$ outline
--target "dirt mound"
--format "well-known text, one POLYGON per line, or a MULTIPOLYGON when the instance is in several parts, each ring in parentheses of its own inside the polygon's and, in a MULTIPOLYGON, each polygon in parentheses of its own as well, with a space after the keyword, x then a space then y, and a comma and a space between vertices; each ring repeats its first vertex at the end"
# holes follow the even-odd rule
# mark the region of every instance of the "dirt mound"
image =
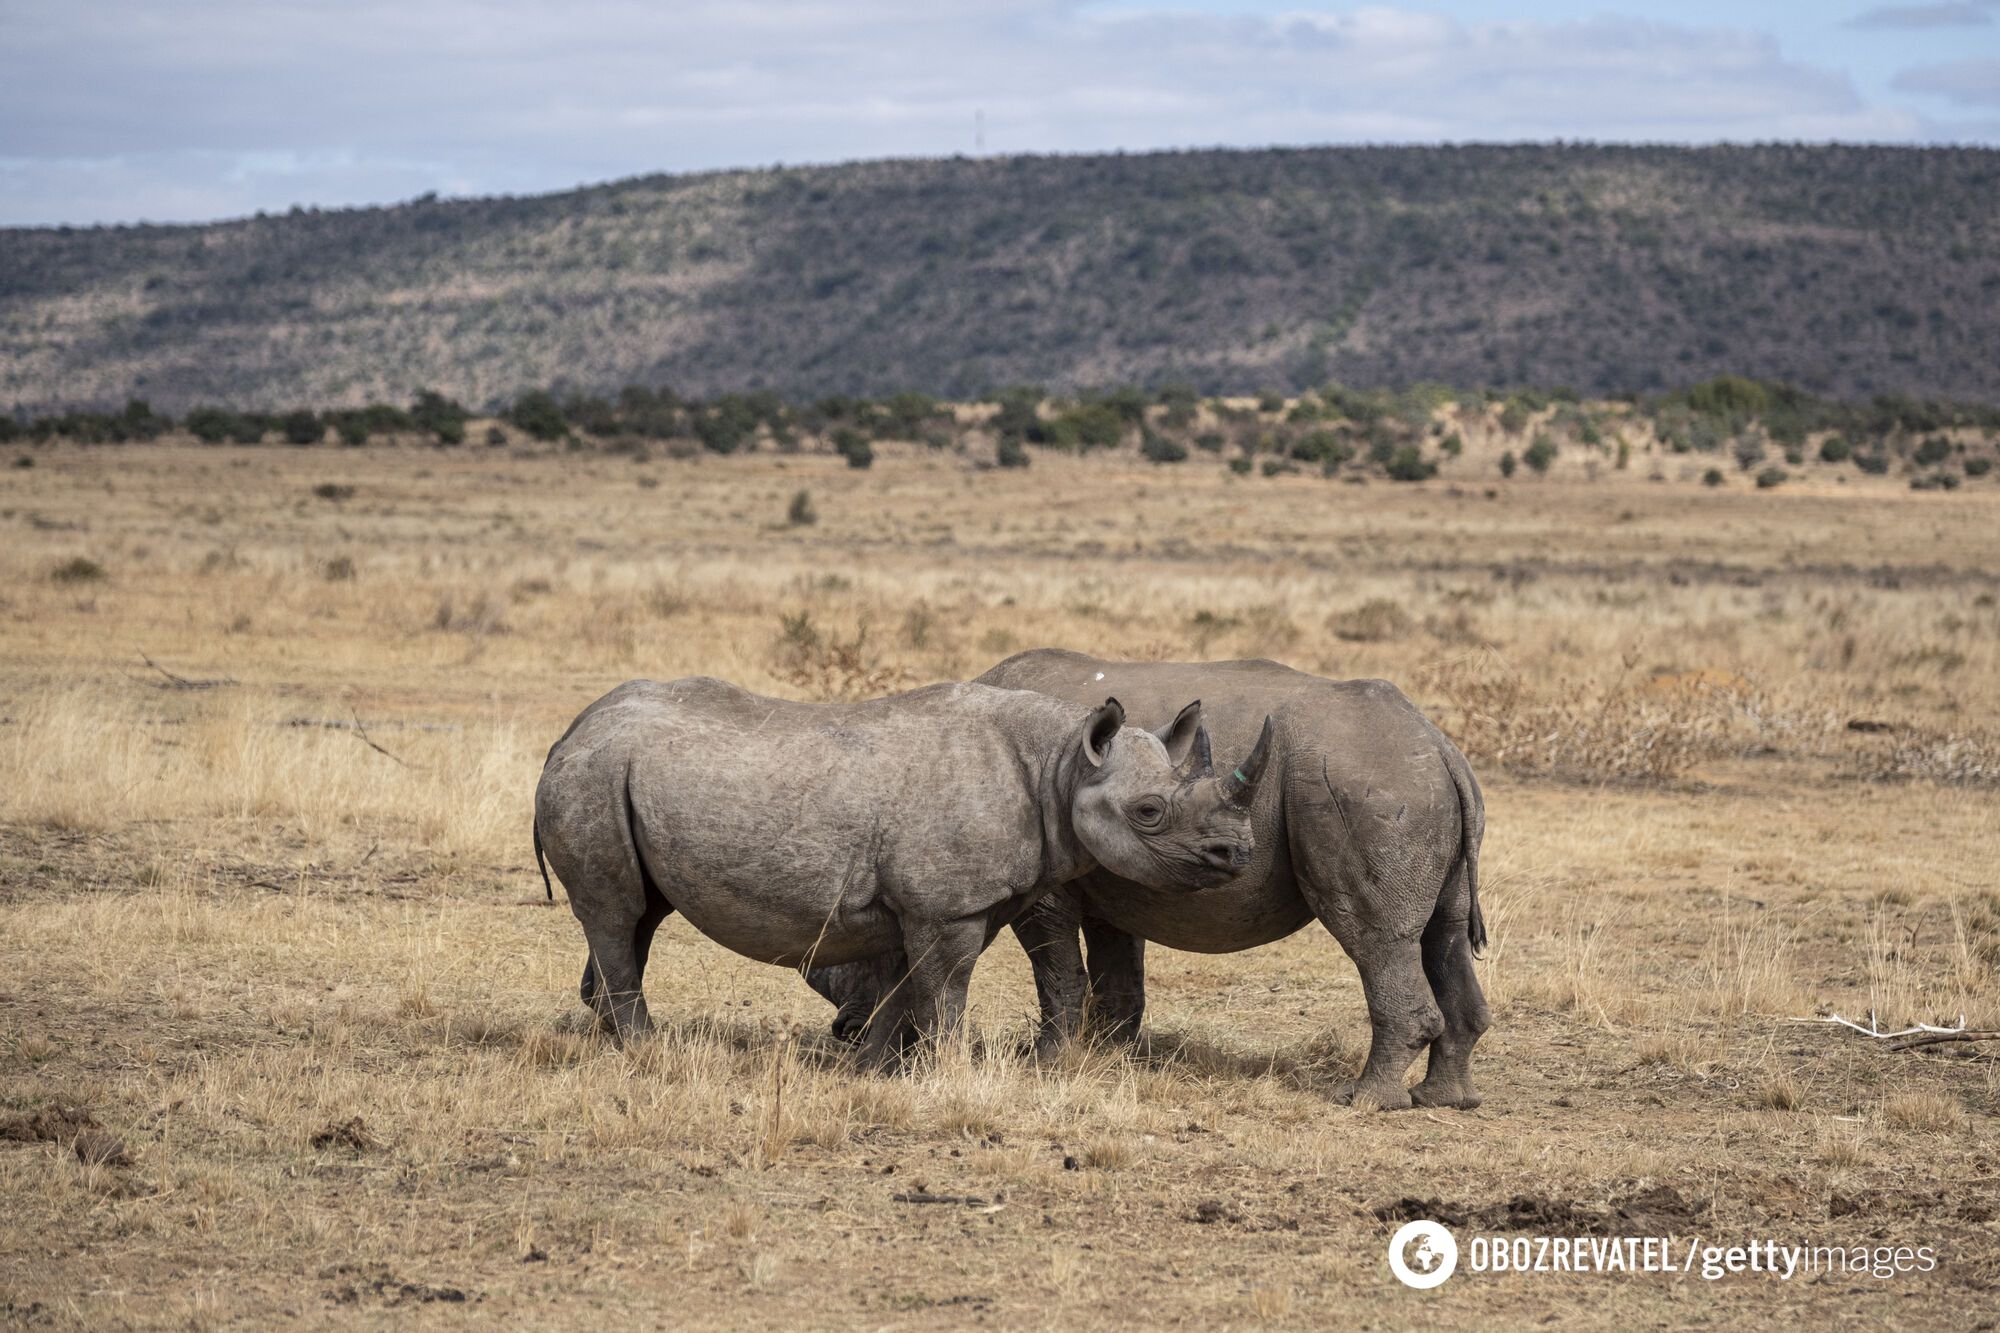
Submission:
POLYGON ((314 1149, 323 1150, 338 1147, 345 1147, 357 1152, 366 1151, 375 1146, 375 1141, 361 1117, 356 1116, 344 1121, 331 1122, 311 1136, 309 1142, 314 1149))
POLYGON ((327 1277, 349 1279, 326 1290, 326 1299, 337 1305, 352 1305, 364 1302, 376 1302, 388 1307, 416 1304, 444 1303, 461 1304, 475 1298, 459 1287, 434 1285, 398 1279, 389 1269, 380 1266, 364 1267, 344 1265, 327 1272, 327 1277))
POLYGON ((1524 1194, 1486 1205, 1465 1205, 1408 1196, 1374 1208, 1374 1215, 1387 1223, 1429 1218, 1449 1226, 1491 1231, 1533 1231, 1554 1234, 1670 1234, 1697 1219, 1705 1207, 1689 1202, 1671 1185, 1661 1185, 1603 1204, 1524 1194))
POLYGON ((88 1109, 75 1106, 51 1105, 34 1111, 0 1118, 0 1141, 27 1142, 73 1142, 83 1131, 101 1129, 99 1123, 88 1109))

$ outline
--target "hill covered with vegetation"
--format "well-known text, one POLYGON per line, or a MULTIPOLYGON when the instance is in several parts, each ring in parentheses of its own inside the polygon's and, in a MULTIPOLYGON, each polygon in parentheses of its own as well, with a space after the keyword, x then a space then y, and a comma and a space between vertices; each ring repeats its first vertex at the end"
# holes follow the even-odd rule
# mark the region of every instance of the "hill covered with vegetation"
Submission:
POLYGON ((1556 145, 1282 150, 908 161, 645 178, 547 196, 294 213, 214 224, 0 231, 0 402, 27 411, 116 406, 135 395, 176 414, 206 401, 253 409, 409 400, 426 388, 473 405, 499 406, 531 386, 607 395, 633 383, 701 398, 768 389, 795 398, 919 391, 961 398, 1024 382, 1067 392, 1091 386, 1185 384, 1203 393, 1418 384, 1656 394, 1735 373, 1853 402, 1887 394, 2000 403, 2000 151, 1780 146, 1689 148, 1556 145))

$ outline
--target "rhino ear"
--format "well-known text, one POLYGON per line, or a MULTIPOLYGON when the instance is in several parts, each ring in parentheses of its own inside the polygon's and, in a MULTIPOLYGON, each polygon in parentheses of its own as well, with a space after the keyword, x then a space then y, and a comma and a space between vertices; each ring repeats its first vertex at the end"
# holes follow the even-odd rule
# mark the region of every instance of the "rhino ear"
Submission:
POLYGON ((1091 713, 1085 724, 1083 744, 1084 757, 1093 768, 1103 766, 1113 740, 1124 724, 1125 716, 1122 706, 1114 696, 1091 713))
POLYGON ((1205 775, 1211 763, 1209 740, 1203 723, 1200 700, 1188 704, 1168 725, 1153 733, 1164 745, 1170 762, 1175 765, 1176 775, 1184 779, 1205 775))

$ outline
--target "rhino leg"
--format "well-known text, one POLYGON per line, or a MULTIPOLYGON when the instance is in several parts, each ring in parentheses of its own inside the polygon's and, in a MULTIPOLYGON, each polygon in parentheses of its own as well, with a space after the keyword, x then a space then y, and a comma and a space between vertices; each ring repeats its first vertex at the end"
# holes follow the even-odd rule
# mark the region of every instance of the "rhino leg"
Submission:
POLYGON ((1036 1058, 1052 1059, 1082 1027, 1087 981, 1080 939, 1081 896, 1074 888, 1064 887, 1045 895, 1020 915, 1012 924, 1018 939, 1029 957, 1039 1002, 1040 1020, 1035 1045, 1036 1058))
POLYGON ((544 789, 538 790, 536 826, 550 865, 566 886, 571 909, 583 929, 589 952, 580 991, 605 1028, 622 1043, 650 1030, 650 1019, 641 988, 644 968, 656 928, 672 909, 640 857, 631 809, 628 800, 604 801, 593 783, 549 784, 546 776, 544 789))
MULTIPOLYGON (((657 891, 648 886, 647 906, 633 930, 633 950, 638 978, 642 984, 653 939, 659 926, 673 909, 657 891)), ((598 1013, 601 1025, 608 1031, 615 1031, 608 1003, 600 1003, 602 991, 592 957, 586 956, 579 988, 581 1001, 598 1013)))
POLYGON ((1407 1109, 1413 1100, 1402 1080, 1416 1057, 1444 1031, 1444 1021, 1425 974, 1420 940, 1372 935, 1346 945, 1361 976, 1371 1023, 1371 1050, 1354 1092, 1355 1101, 1370 1101, 1384 1109, 1407 1109))
POLYGON ((880 987, 870 984, 871 999, 869 1013, 863 1025, 857 1059, 863 1068, 879 1074, 893 1073, 901 1064, 914 1036, 911 1025, 911 987, 906 960, 899 954, 887 959, 879 973, 880 987))
POLYGON ((1444 1020, 1444 1030, 1432 1044, 1425 1078, 1410 1093, 1419 1105, 1471 1109, 1482 1102, 1470 1076, 1469 1063, 1474 1045, 1490 1026, 1490 1013, 1477 978, 1467 926, 1469 892, 1462 872, 1456 876, 1425 931, 1422 942, 1424 970, 1444 1020))
POLYGON ((1086 914, 1081 926, 1087 948, 1091 1014, 1094 1027, 1112 1041, 1125 1044, 1139 1039, 1145 1004, 1144 975, 1145 940, 1086 914))
POLYGON ((988 938, 989 922, 983 915, 946 921, 904 921, 903 930, 908 972, 904 990, 908 992, 909 1016, 919 1041, 934 1050, 956 1035, 962 1022, 971 972, 988 938))

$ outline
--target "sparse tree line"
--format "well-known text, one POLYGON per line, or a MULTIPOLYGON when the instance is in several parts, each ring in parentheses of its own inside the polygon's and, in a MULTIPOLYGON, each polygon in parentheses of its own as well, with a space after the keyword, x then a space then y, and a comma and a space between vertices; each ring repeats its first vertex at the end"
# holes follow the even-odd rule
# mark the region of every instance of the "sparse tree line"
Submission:
MULTIPOLYGON (((1401 389, 1353 389, 1334 384, 1292 397, 1272 391, 1250 398, 1203 397, 1190 386, 1124 387, 1059 398, 1032 386, 1015 386, 963 404, 906 391, 882 399, 837 395, 800 403, 767 390, 699 399, 632 385, 613 396, 535 389, 479 414, 441 392, 421 391, 407 407, 379 403, 353 408, 267 412, 198 405, 177 421, 135 398, 122 411, 0 416, 0 441, 121 444, 154 441, 177 430, 207 444, 365 445, 372 440, 426 438, 441 446, 466 446, 475 419, 487 419, 481 442, 494 447, 523 439, 570 448, 649 455, 655 445, 675 455, 833 451, 857 469, 871 466, 877 443, 904 442, 990 456, 999 467, 1028 467, 1032 449, 1077 454, 1126 448, 1161 466, 1212 456, 1239 474, 1278 475, 1316 469, 1324 475, 1420 482, 1463 453, 1468 439, 1503 442, 1496 468, 1504 476, 1547 473, 1566 452, 1623 470, 1638 449, 1654 455, 1712 455, 1769 489, 1810 459, 1878 475, 1895 471, 1920 489, 1949 489, 1993 471, 2000 407, 1882 395, 1862 404, 1825 399, 1783 384, 1726 376, 1671 393, 1588 401, 1567 390, 1461 391, 1425 383, 1401 389)), ((1711 486, 1728 479, 1720 464, 1704 474, 1711 486)))

